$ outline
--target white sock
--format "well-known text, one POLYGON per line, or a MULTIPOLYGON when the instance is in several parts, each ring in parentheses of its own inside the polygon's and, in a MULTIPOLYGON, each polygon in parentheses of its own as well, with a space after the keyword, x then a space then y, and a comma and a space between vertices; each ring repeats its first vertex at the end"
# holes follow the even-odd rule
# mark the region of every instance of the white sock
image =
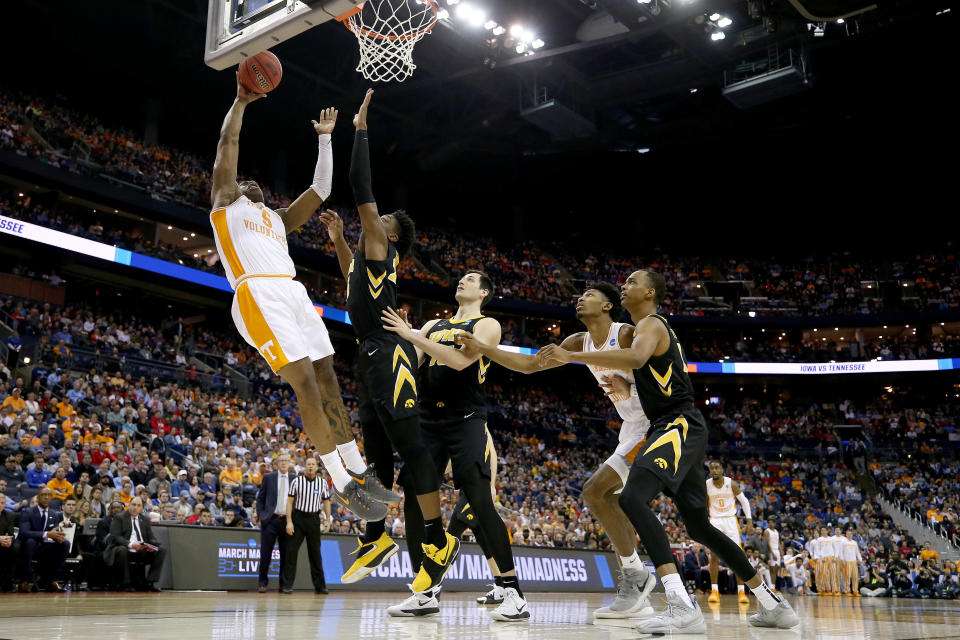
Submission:
POLYGON ((660 578, 667 593, 675 593, 681 597, 685 603, 687 605, 692 608, 693 604, 679 574, 673 573, 660 578))
POLYGON ((350 442, 338 445, 336 447, 345 464, 346 468, 355 473, 359 474, 365 471, 367 466, 359 452, 357 444, 355 440, 351 440, 350 442))
POLYGON ((743 584, 739 584, 738 587, 738 592, 741 593, 745 591, 745 588, 743 584))
POLYGON ((321 461, 332 479, 338 491, 342 491, 345 486, 351 481, 351 478, 345 469, 338 453, 335 450, 327 454, 320 456, 321 461))
POLYGON ((644 564, 640 559, 638 554, 635 550, 630 556, 619 556, 624 569, 634 569, 638 570, 644 568, 644 564))
POLYGON ((711 587, 712 589, 712 591, 717 592, 719 591, 717 583, 712 583, 711 587))
POLYGON ((751 588, 752 593, 757 597, 761 605, 766 609, 775 609, 782 600, 777 596, 776 596, 765 582, 763 582, 756 588, 751 588))

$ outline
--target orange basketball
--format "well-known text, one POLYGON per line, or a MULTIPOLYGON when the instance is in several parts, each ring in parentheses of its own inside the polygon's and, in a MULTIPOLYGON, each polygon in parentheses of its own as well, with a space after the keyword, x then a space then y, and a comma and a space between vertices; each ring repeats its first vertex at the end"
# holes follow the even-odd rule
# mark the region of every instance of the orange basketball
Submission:
POLYGON ((282 74, 282 67, 278 58, 272 53, 267 50, 244 60, 240 65, 239 72, 239 78, 244 87, 250 91, 261 94, 268 93, 277 87, 281 80, 282 74))

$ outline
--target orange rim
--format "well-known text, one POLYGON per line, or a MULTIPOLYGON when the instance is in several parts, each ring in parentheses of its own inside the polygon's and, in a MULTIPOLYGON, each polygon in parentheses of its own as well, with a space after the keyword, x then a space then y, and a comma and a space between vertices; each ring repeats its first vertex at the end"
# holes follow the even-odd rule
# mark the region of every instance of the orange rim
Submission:
MULTIPOLYGON (((365 30, 361 29, 359 35, 366 38, 397 40, 407 40, 413 38, 418 38, 430 32, 436 26, 437 22, 438 9, 434 0, 425 0, 428 7, 434 14, 434 18, 428 27, 419 31, 401 35, 384 35, 372 30, 365 30)), ((351 17, 361 12, 366 3, 364 3, 337 17, 336 20, 342 23, 347 29, 356 34, 350 20, 351 17)))

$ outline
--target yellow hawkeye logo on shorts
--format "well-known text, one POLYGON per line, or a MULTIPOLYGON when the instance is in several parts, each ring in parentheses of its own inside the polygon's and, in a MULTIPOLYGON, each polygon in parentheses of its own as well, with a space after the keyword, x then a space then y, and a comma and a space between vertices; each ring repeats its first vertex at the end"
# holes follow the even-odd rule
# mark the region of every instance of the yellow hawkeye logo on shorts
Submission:
MULTIPOLYGON (((395 408, 397 405, 401 390, 405 383, 409 383, 412 388, 414 396, 416 397, 417 391, 415 379, 410 369, 411 365, 410 360, 400 345, 396 345, 393 357, 393 368, 396 374, 395 386, 393 399, 395 408)), ((415 406, 415 398, 406 400, 404 405, 407 409, 415 406)))
MULTIPOLYGON (((676 476, 681 455, 681 442, 686 440, 688 429, 688 422, 682 415, 667 425, 664 433, 657 438, 644 452, 644 456, 654 449, 666 444, 671 444, 673 448, 674 458, 674 468, 673 472, 676 476)), ((660 469, 666 469, 668 463, 662 458, 658 458, 654 461, 660 469)))

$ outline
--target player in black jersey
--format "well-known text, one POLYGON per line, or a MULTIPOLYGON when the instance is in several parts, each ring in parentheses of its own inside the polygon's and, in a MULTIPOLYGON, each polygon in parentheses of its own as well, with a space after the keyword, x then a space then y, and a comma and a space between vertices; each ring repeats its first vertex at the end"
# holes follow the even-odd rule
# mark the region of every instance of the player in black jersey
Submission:
POLYGON ((706 633, 701 609, 685 590, 664 528, 648 505, 661 491, 672 497, 690 536, 716 553, 757 596, 761 605, 760 612, 749 619, 754 626, 789 628, 799 624, 799 620, 788 603, 773 592, 751 565, 742 550, 709 522, 704 459, 708 436, 705 420, 694 404, 693 388, 679 341, 668 322, 655 312, 667 293, 664 277, 651 271, 640 270, 630 274, 622 287, 621 301, 636 324, 634 343, 629 349, 588 353, 567 351, 556 345, 545 347, 538 352, 541 363, 572 362, 633 370, 636 388, 645 413, 651 422, 645 445, 634 461, 620 500, 621 506, 633 523, 653 562, 667 592, 667 607, 662 613, 639 622, 637 630, 646 633, 706 633))
MULTIPOLYGON (((421 375, 420 404, 424 442, 438 474, 442 475, 450 460, 455 486, 465 496, 476 520, 469 526, 484 540, 499 568, 505 596, 499 607, 489 615, 497 620, 508 621, 529 619, 530 613, 517 580, 508 533, 496 509, 491 493, 491 455, 486 428, 486 400, 483 388, 491 360, 479 354, 467 355, 456 344, 456 336, 466 333, 475 334, 480 341, 498 344, 501 336, 500 322, 482 315, 482 309, 494 296, 494 286, 486 273, 469 270, 459 281, 456 296, 459 307, 454 316, 448 319, 431 320, 417 333, 412 330, 404 316, 391 309, 383 313, 384 327, 415 346, 421 375)), ((415 594, 405 602, 387 610, 393 615, 423 615, 422 611, 437 612, 436 592, 420 593, 414 588, 415 594)), ((405 504, 408 544, 413 564, 419 541, 416 534, 422 517, 419 505, 408 500, 405 504)), ((412 465, 407 464, 404 473, 412 471, 412 465)))
MULTIPOLYGON (((356 366, 360 402, 359 411, 366 456, 374 465, 378 478, 388 488, 394 485, 393 448, 404 461, 417 460, 420 464, 410 464, 407 502, 412 502, 414 494, 425 517, 424 559, 412 584, 420 592, 436 587, 459 552, 460 541, 444 531, 441 516, 439 493, 440 477, 425 452, 420 422, 416 377, 416 351, 409 342, 384 329, 380 316, 383 311, 397 306, 397 269, 402 255, 411 248, 415 237, 413 221, 403 212, 380 216, 372 191, 367 125, 367 113, 373 90, 368 90, 354 122, 356 129, 350 172, 350 179, 363 229, 353 256, 342 232, 342 223, 336 214, 328 211, 321 215, 335 244, 339 262, 347 282, 347 306, 359 346, 356 366)), ((395 553, 399 548, 386 534, 383 519, 367 522, 365 532, 356 551, 357 559, 342 577, 344 583, 355 582, 368 575, 395 553)))

